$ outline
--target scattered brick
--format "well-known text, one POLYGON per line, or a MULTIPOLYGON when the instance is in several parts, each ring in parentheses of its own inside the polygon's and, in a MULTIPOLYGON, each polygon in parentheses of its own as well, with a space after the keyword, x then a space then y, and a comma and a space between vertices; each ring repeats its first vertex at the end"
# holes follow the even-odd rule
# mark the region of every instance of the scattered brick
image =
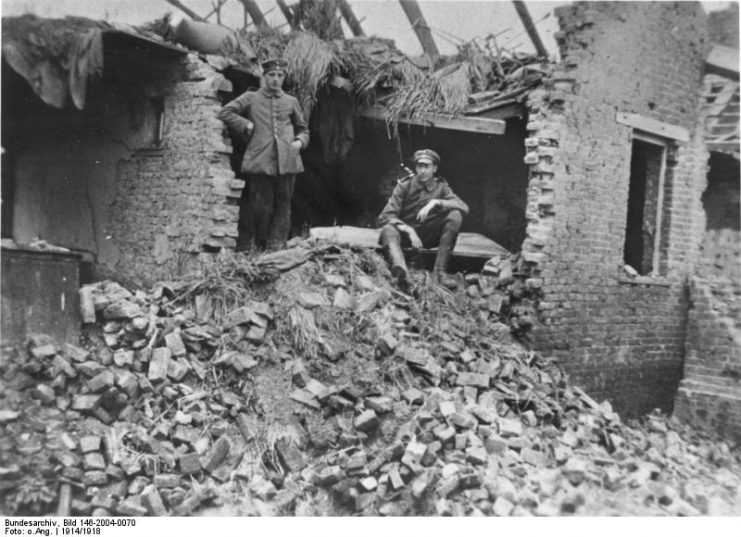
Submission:
POLYGON ((209 472, 212 472, 218 468, 229 454, 231 447, 231 443, 226 436, 221 436, 215 443, 211 449, 203 459, 202 462, 203 469, 209 472))
POLYGON ((169 367, 171 352, 169 348, 164 347, 160 348, 154 349, 149 365, 148 377, 148 381, 155 382, 166 380, 169 367))
POLYGON ((167 512, 161 497, 157 489, 154 485, 150 484, 143 489, 141 493, 141 503, 146 508, 148 513, 153 516, 165 516, 167 512))
POLYGON ((369 431, 374 429, 378 426, 379 422, 378 418, 376 414, 373 410, 367 410, 356 416, 354 420, 354 424, 355 428, 361 431, 369 431))

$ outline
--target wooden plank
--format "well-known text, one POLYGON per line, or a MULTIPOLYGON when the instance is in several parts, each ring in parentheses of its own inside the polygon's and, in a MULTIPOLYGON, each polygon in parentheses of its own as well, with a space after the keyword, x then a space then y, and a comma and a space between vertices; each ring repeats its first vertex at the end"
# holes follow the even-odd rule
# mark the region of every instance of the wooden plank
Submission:
MULTIPOLYGON (((364 248, 379 248, 380 229, 355 227, 351 226, 337 226, 333 227, 319 227, 311 228, 310 233, 311 237, 364 248)), ((488 259, 498 254, 509 253, 509 251, 492 240, 477 233, 465 232, 459 234, 456 246, 453 252, 453 256, 488 259)), ((437 248, 419 250, 421 252, 435 253, 437 248)))
MULTIPOLYGON (((462 131, 501 135, 505 133, 506 123, 504 120, 473 117, 453 116, 448 116, 440 114, 419 114, 419 116, 414 118, 402 118, 398 121, 404 124, 417 125, 421 126, 462 131)), ((360 116, 386 121, 386 110, 383 106, 377 105, 373 105, 359 111, 360 116)))
POLYGON ((740 145, 738 140, 734 141, 711 141, 707 143, 707 149, 710 151, 723 152, 730 153, 738 155, 740 151, 740 145))
POLYGON ((688 142, 690 137, 689 130, 683 127, 669 124, 637 114, 618 112, 616 117, 616 121, 621 124, 665 138, 674 139, 683 142, 688 142))
POLYGON ((707 57, 706 62, 706 72, 715 74, 735 80, 739 80, 739 50, 730 47, 719 45, 714 45, 707 57))

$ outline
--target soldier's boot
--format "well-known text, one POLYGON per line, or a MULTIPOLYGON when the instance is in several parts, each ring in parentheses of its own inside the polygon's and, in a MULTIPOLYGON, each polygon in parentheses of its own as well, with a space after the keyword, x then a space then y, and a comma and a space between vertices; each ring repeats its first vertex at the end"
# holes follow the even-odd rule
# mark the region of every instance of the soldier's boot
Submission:
POLYGON ((391 268, 391 273, 393 278, 399 289, 406 293, 410 290, 411 285, 409 277, 408 271, 401 246, 395 243, 389 243, 384 249, 391 268))
POLYGON ((410 288, 410 281, 405 259, 401 246, 401 235, 394 225, 386 225, 381 229, 380 242, 385 256, 391 267, 391 272, 396 284, 403 292, 408 293, 410 288))
POLYGON ((457 240, 460 223, 452 222, 446 222, 442 232, 433 270, 433 277, 442 285, 450 289, 455 289, 458 285, 457 279, 448 274, 450 260, 457 240))

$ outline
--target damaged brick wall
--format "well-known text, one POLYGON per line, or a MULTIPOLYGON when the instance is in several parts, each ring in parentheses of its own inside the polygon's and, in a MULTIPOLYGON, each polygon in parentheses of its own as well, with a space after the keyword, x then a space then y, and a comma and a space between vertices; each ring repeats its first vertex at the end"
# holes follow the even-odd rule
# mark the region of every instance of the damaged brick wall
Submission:
POLYGON ((561 32, 557 34, 562 58, 542 87, 529 96, 530 117, 525 161, 530 167, 527 212, 527 237, 523 244, 521 276, 529 288, 540 291, 539 322, 532 333, 535 346, 556 356, 576 381, 584 385, 593 396, 610 399, 622 413, 637 414, 659 407, 670 410, 681 375, 687 304, 687 276, 691 271, 704 225, 700 195, 704 187, 706 153, 701 132, 699 90, 706 49, 704 16, 699 5, 687 3, 581 3, 557 9, 561 32), (625 239, 633 128, 617 121, 617 113, 635 114, 688 130, 690 141, 668 141, 662 224, 661 276, 628 279, 622 270, 625 239))
POLYGON ((135 151, 131 158, 121 161, 117 169, 117 191, 112 207, 112 228, 121 254, 116 270, 135 280, 149 282, 184 274, 222 249, 235 248, 239 209, 237 204, 245 182, 236 178, 229 162, 231 147, 225 138, 223 124, 215 118, 221 104, 218 98, 218 91, 231 91, 231 83, 193 54, 186 61, 186 78, 175 86, 174 93, 165 97, 163 139, 160 147, 135 151))
POLYGON ((713 430, 741 441, 741 281, 720 278, 706 279, 692 278, 690 293, 690 306, 687 334, 684 376, 679 389, 674 413, 677 417, 698 427, 713 430))
POLYGON ((691 287, 684 376, 676 400, 675 413, 677 417, 698 427, 711 429, 722 434, 741 440, 741 202, 739 190, 739 161, 730 155, 711 153, 707 188, 702 198, 707 218, 707 228, 702 242, 700 258, 691 287))
POLYGON ((741 281, 741 185, 739 185, 739 161, 732 156, 719 153, 712 153, 710 159, 710 170, 708 176, 708 186, 702 197, 703 204, 707 217, 707 226, 701 246, 701 252, 697 272, 698 276, 705 278, 723 278, 733 281, 741 281))

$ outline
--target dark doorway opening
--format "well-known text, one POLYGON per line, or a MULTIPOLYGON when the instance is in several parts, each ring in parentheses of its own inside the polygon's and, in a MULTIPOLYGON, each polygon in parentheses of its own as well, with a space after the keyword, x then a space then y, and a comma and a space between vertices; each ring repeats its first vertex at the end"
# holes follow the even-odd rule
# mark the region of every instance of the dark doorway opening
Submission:
POLYGON ((504 136, 399 124, 398 137, 391 137, 385 122, 365 117, 355 117, 354 144, 340 164, 329 165, 322 157, 320 144, 314 138, 304 157, 306 172, 297 180, 295 202, 295 227, 342 225, 371 228, 376 226, 376 219, 389 197, 398 179, 408 174, 403 165, 413 169, 412 156, 417 149, 426 148, 435 150, 442 157, 438 173, 469 206, 470 212, 463 225, 462 231, 479 233, 511 251, 519 251, 525 237, 528 170, 524 162, 526 130, 524 120, 517 118, 508 119, 504 136))

